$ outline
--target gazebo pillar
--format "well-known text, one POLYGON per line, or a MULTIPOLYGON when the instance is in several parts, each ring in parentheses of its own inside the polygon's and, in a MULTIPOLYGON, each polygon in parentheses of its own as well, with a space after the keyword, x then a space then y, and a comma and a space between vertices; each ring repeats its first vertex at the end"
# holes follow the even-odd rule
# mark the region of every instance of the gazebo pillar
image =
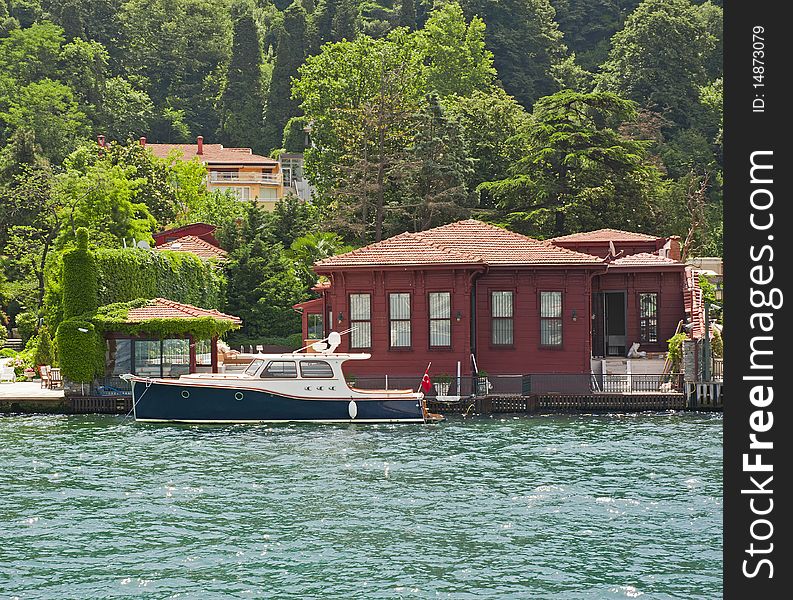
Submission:
POLYGON ((212 373, 218 373, 218 336, 213 336, 211 339, 211 348, 210 352, 211 356, 211 369, 212 373))
POLYGON ((197 370, 196 342, 196 341, 193 335, 188 334, 189 348, 189 372, 194 374, 197 370))

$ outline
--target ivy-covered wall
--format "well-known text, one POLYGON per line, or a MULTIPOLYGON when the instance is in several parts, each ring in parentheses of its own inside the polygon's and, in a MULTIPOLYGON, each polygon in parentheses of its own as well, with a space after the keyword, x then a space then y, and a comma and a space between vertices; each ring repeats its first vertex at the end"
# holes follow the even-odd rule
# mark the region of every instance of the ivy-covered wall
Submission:
POLYGON ((162 297, 208 309, 223 309, 225 295, 225 280, 221 272, 206 261, 188 253, 167 251, 155 251, 140 249, 97 249, 95 253, 98 276, 98 302, 100 306, 142 298, 162 297))

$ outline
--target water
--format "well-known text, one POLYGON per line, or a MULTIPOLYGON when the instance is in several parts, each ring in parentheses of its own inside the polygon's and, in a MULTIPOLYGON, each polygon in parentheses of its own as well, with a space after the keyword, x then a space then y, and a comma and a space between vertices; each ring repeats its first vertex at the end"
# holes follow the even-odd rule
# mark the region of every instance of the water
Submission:
POLYGON ((622 598, 706 600, 721 598, 722 495, 721 415, 642 415, 453 419, 437 426, 255 426, 205 427, 137 424, 119 417, 0 416, 0 598, 94 599, 107 598, 506 598, 557 599, 622 598))

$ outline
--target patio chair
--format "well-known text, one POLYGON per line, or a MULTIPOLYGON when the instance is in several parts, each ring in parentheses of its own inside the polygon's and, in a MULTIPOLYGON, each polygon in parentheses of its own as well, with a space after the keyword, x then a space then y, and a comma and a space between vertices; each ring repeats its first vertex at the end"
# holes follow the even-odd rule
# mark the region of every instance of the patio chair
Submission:
POLYGON ((16 378, 14 368, 11 364, 7 363, 0 363, 0 382, 10 382, 12 383, 16 381, 16 378))
POLYGON ((50 389, 57 389, 62 388, 63 384, 62 375, 61 377, 60 369, 50 369, 50 389))
POLYGON ((50 373, 51 369, 50 365, 40 365, 38 368, 41 381, 41 387, 42 389, 51 387, 51 380, 50 373))

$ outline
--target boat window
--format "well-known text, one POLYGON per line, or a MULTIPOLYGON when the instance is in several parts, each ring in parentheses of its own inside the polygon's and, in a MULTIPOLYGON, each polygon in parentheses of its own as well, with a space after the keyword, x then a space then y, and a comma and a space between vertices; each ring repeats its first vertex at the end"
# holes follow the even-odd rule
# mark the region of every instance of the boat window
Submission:
POLYGON ((300 366, 301 376, 305 378, 327 378, 332 379, 334 376, 332 368, 330 364, 324 361, 316 360, 305 360, 300 362, 300 366))
POLYGON ((244 373, 247 375, 255 375, 264 362, 263 360, 257 359, 251 362, 245 370, 244 373))
POLYGON ((297 376, 296 364, 292 361, 271 361, 262 372, 261 377, 264 378, 296 378, 297 376))

